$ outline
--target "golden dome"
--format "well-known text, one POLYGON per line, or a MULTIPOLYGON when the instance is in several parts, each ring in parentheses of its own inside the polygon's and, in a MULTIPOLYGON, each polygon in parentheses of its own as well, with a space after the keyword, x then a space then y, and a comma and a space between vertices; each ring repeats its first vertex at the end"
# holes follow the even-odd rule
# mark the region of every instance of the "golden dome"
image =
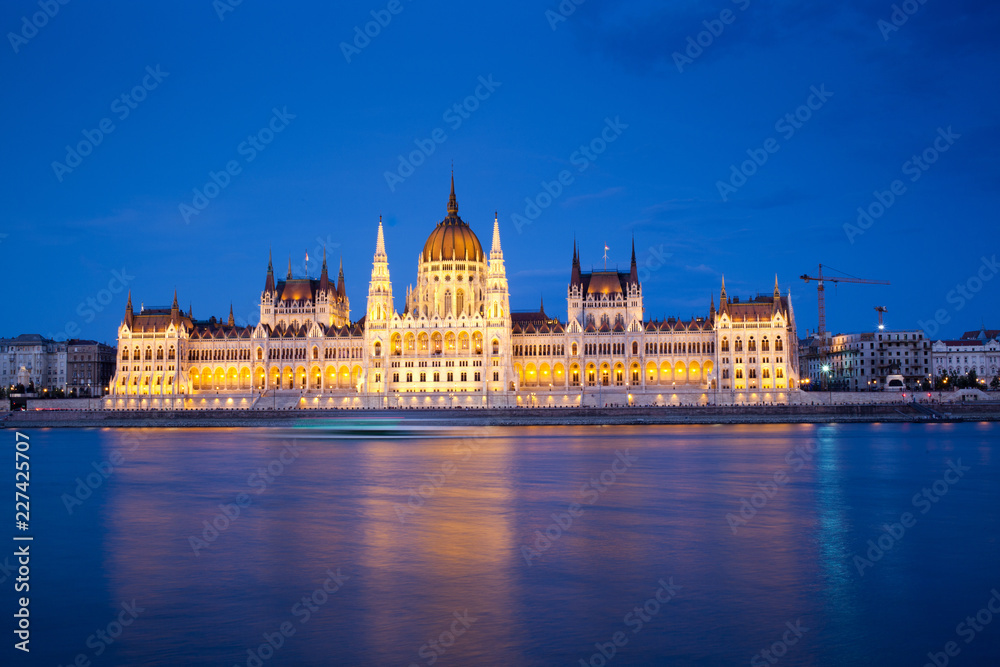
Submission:
POLYGON ((457 260, 465 260, 467 255, 469 260, 478 261, 483 261, 484 255, 480 241, 467 223, 458 216, 458 207, 454 189, 454 178, 452 175, 451 193, 448 205, 448 216, 437 225, 428 238, 423 249, 422 258, 424 262, 449 260, 453 257, 457 260))

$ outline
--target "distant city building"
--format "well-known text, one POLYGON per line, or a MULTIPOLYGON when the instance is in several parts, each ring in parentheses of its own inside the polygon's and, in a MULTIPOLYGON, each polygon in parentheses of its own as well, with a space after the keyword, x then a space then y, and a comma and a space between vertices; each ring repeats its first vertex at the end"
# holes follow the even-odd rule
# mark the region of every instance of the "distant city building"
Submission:
POLYGON ((7 388, 21 384, 27 389, 32 385, 38 394, 44 390, 53 391, 66 388, 66 343, 48 339, 38 334, 22 334, 14 338, 0 338, 0 381, 7 388))
POLYGON ((95 397, 105 395, 116 370, 115 348, 106 344, 90 340, 70 339, 66 344, 67 349, 66 376, 66 391, 80 397, 95 397))
POLYGON ((798 387, 799 374, 794 317, 790 295, 781 293, 776 277, 773 291, 744 301, 727 295, 723 279, 718 311, 712 295, 707 315, 690 319, 646 320, 634 248, 629 271, 583 271, 575 243, 569 274, 566 324, 544 312, 511 312, 498 218, 494 220, 491 248, 487 254, 469 224, 459 217, 453 179, 446 217, 434 227, 418 256, 416 283, 406 289, 402 313, 395 308, 382 220, 378 224, 365 316, 352 323, 342 269, 336 281, 329 280, 325 255, 319 279, 292 276, 291 267, 284 281, 275 281, 270 257, 260 301, 260 324, 236 327, 231 310, 228 320, 197 320, 179 309, 175 292, 172 307, 133 309, 130 295, 118 336, 118 366, 108 406, 143 409, 168 406, 248 408, 263 400, 295 398, 307 407, 374 407, 530 405, 663 404, 707 401, 713 391, 716 399, 733 402, 784 402, 798 387))
MULTIPOLYGON (((988 340, 967 337, 968 333, 958 340, 938 340, 932 344, 932 372, 935 377, 967 375, 972 370, 988 384, 1000 371, 1000 343, 995 337, 988 340)), ((1000 335, 999 331, 987 332, 1000 335)))
POLYGON ((884 388, 890 375, 902 375, 907 388, 917 388, 921 382, 930 378, 932 372, 931 343, 921 330, 877 331, 834 335, 823 338, 813 337, 800 340, 799 354, 804 377, 809 379, 810 389, 824 388, 855 391, 884 388))

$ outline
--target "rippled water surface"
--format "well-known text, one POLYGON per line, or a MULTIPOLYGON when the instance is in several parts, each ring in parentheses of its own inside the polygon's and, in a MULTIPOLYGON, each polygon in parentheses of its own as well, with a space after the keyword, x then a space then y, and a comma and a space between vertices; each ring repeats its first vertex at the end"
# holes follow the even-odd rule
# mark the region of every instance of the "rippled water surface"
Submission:
MULTIPOLYGON (((713 665, 773 664, 758 653, 788 665, 922 665, 953 640, 959 650, 952 665, 1000 665, 1000 615, 969 637, 958 625, 984 608, 1000 582, 1000 472, 994 453, 1000 428, 986 424, 831 425, 483 428, 457 439, 305 441, 291 448, 268 430, 30 430, 32 463, 31 664, 71 664, 81 656, 95 665, 486 665, 603 664, 599 644, 615 664, 713 665), (913 519, 886 535, 907 511, 913 519)), ((26 664, 6 642, 5 654, 26 664)))

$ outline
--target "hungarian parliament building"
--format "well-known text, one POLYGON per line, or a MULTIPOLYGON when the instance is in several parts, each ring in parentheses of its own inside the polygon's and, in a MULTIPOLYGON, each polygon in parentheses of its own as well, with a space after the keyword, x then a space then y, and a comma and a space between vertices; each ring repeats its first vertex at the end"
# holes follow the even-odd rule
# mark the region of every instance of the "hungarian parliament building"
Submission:
POLYGON ((416 284, 406 290, 401 313, 396 309, 381 218, 378 224, 365 315, 352 322, 342 266, 336 280, 330 280, 325 254, 319 279, 288 274, 277 281, 270 258, 260 298, 260 323, 237 327, 233 318, 198 320, 179 309, 175 292, 172 307, 133 309, 130 295, 118 334, 118 365, 105 407, 121 409, 235 409, 570 406, 785 403, 798 388, 799 374, 794 317, 790 294, 781 294, 776 277, 773 291, 744 301, 727 295, 723 278, 717 310, 712 294, 708 314, 688 320, 646 320, 633 243, 630 271, 582 271, 575 242, 569 276, 565 322, 544 312, 512 312, 498 220, 494 222, 488 255, 468 223, 459 217, 453 177, 446 217, 433 228, 419 257, 416 284))

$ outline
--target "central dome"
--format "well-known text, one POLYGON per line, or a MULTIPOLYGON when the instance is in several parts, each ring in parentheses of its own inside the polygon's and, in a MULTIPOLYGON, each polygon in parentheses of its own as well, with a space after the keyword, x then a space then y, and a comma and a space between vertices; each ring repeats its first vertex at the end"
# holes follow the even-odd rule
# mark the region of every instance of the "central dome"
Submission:
POLYGON ((451 192, 447 209, 448 215, 435 228, 429 236, 423 249, 422 258, 424 262, 450 260, 454 257, 457 260, 465 260, 467 255, 469 260, 482 261, 485 257, 479 240, 467 223, 458 216, 458 207, 454 189, 454 178, 452 175, 451 192))

